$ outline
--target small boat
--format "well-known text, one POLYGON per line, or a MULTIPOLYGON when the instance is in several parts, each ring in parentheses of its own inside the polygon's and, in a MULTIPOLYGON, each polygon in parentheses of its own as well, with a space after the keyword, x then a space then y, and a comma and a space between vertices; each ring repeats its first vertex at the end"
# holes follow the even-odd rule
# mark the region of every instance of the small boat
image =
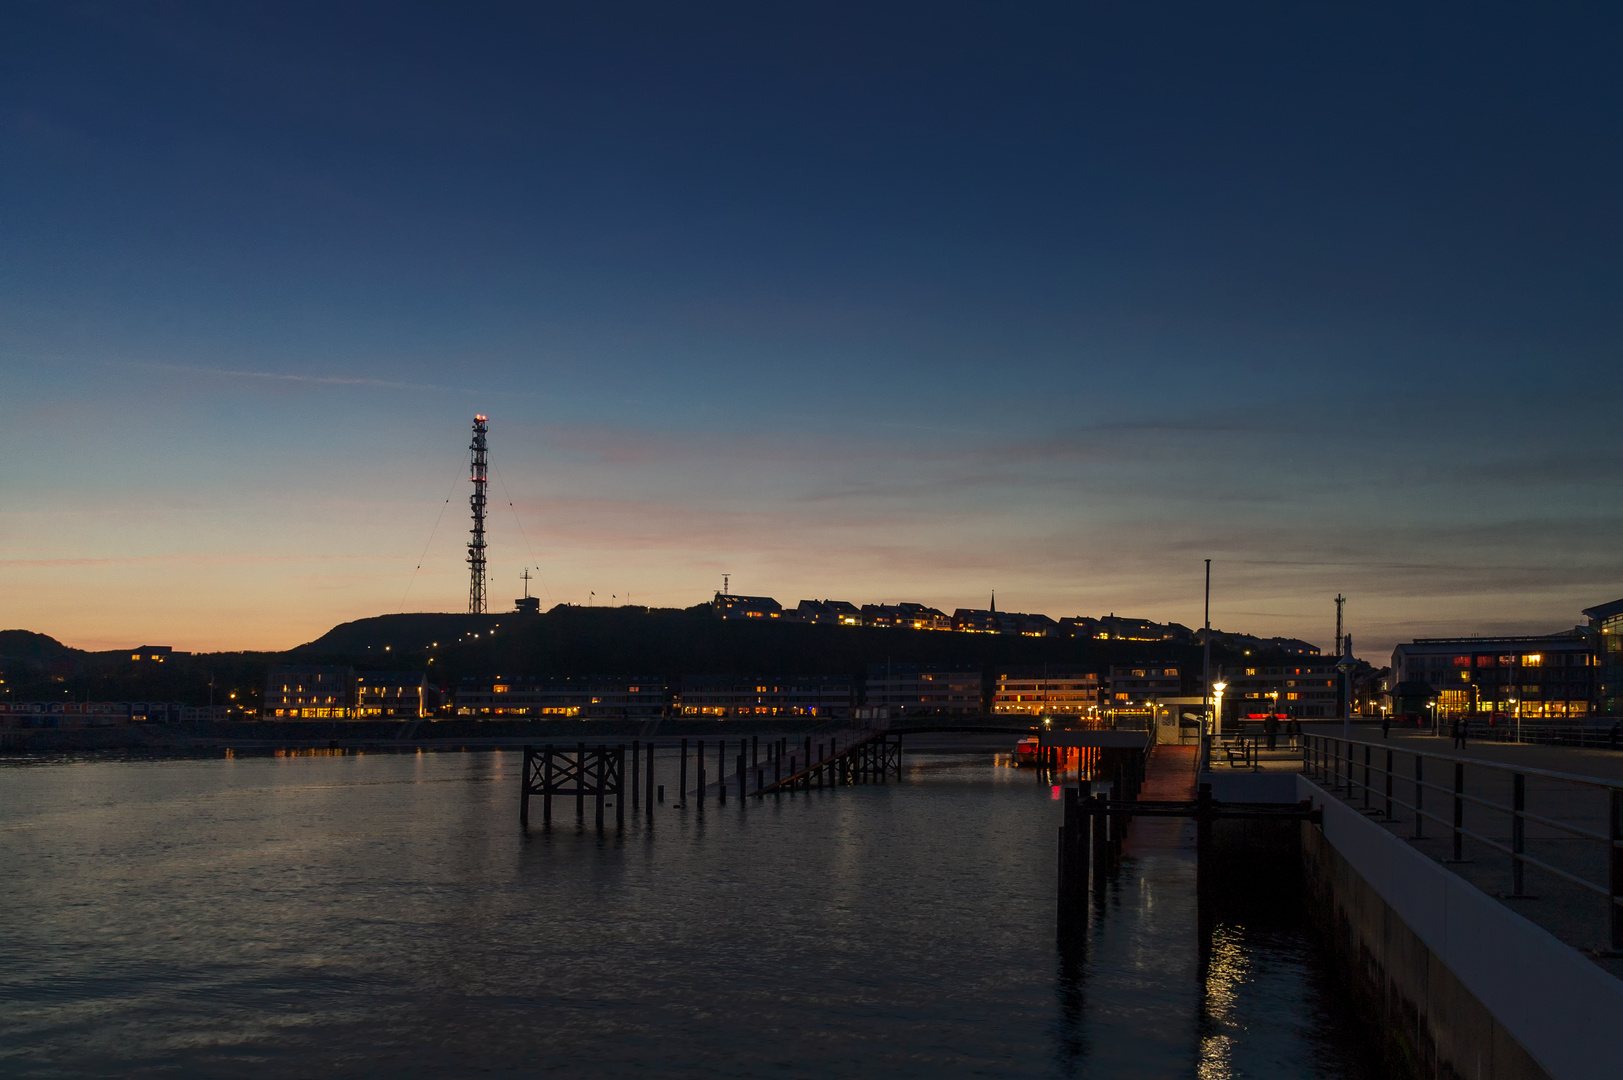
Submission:
POLYGON ((1040 746, 1038 737, 1027 737, 1019 740, 1016 747, 1016 766, 1037 765, 1040 761, 1040 746))

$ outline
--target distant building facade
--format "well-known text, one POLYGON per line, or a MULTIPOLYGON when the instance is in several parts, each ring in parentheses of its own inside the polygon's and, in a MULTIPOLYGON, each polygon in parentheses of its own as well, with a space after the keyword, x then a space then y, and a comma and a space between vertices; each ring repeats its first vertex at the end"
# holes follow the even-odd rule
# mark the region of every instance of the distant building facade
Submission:
POLYGON ((716 592, 712 605, 721 619, 744 619, 777 620, 782 618, 784 614, 780 604, 774 598, 766 597, 745 596, 716 592))
POLYGON ((429 715, 429 691, 425 674, 421 672, 363 672, 356 675, 356 719, 416 719, 429 715))
POLYGON ((847 601, 819 600, 800 600, 796 611, 785 613, 784 618, 788 620, 823 625, 839 625, 856 627, 863 625, 861 609, 847 601))
POLYGON ((1263 719, 1271 713, 1293 719, 1323 719, 1340 715, 1340 677, 1335 658, 1287 655, 1282 658, 1275 658, 1222 674, 1227 685, 1223 699, 1224 716, 1235 719, 1263 719))
POLYGON ((776 676, 739 675, 712 675, 708 676, 683 676, 675 710, 682 716, 721 719, 790 716, 826 718, 849 718, 853 713, 856 698, 854 680, 849 676, 827 675, 776 676))
POLYGON ((1098 710, 1101 683, 1096 671, 1031 669, 1001 673, 996 676, 993 694, 993 713, 1003 715, 1040 715, 1085 716, 1098 710))
POLYGON ((919 665, 874 664, 869 667, 867 679, 866 707, 870 715, 895 716, 924 714, 950 716, 979 715, 984 711, 981 672, 956 670, 919 665))
POLYGON ((357 718, 356 673, 351 666, 290 666, 271 667, 268 672, 261 712, 263 719, 280 720, 348 720, 357 718))
POLYGON ((1480 714, 1537 719, 1585 718, 1593 712, 1603 666, 1598 664, 1593 636, 1581 629, 1543 636, 1476 637, 1421 639, 1395 647, 1392 659, 1392 678, 1395 682, 1393 710, 1399 715, 1424 716, 1434 709, 1441 719, 1480 714))
POLYGON ((169 646, 159 646, 145 645, 131 651, 130 657, 131 661, 160 663, 164 662, 174 655, 174 649, 169 646))
POLYGON ((177 702, 101 702, 54 701, 50 702, 0 702, 0 727, 62 729, 119 726, 135 723, 168 723, 227 718, 228 710, 224 706, 213 708, 188 706, 177 702))
POLYGON ((457 716, 484 719, 598 719, 651 720, 667 716, 671 703, 670 686, 660 677, 632 677, 610 678, 518 677, 487 681, 468 680, 457 688, 452 712, 457 716))
POLYGON ((862 625, 871 627, 928 630, 953 630, 954 624, 953 619, 937 609, 920 604, 903 602, 895 605, 864 605, 860 611, 862 625))

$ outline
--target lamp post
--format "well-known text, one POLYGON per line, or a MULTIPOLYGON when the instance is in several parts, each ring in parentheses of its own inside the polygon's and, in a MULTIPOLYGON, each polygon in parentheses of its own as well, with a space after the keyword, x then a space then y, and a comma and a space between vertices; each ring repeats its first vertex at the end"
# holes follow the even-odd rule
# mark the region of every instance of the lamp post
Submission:
POLYGON ((1343 737, 1350 739, 1350 728, 1351 672, 1357 668, 1357 661, 1351 651, 1351 635, 1347 633, 1344 637, 1345 653, 1338 660, 1336 668, 1342 675, 1342 685, 1341 702, 1344 724, 1343 737))
POLYGON ((1223 717, 1222 708, 1222 699, 1227 686, 1226 682, 1220 680, 1211 685, 1214 697, 1213 714, 1213 733, 1221 738, 1223 717))

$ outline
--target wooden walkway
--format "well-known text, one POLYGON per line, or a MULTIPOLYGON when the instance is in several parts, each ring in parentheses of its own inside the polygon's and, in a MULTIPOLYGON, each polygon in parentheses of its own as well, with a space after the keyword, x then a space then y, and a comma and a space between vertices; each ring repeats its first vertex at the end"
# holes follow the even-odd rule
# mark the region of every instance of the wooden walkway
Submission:
MULTIPOLYGON (((1151 751, 1147 762, 1145 779, 1138 797, 1144 801, 1188 802, 1197 798, 1197 775, 1196 768, 1198 747, 1191 745, 1157 744, 1151 751)), ((1127 840, 1128 848, 1140 850, 1194 845, 1195 835, 1193 819, 1144 817, 1135 819, 1127 840)))

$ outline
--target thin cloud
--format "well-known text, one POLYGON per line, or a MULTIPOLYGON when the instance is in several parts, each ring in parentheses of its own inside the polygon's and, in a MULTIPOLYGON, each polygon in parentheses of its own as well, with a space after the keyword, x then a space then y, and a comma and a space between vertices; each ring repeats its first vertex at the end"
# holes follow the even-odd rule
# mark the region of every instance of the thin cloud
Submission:
POLYGON ((268 372, 156 363, 130 363, 123 366, 158 371, 290 383, 343 386, 357 386, 414 391, 444 392, 472 395, 480 392, 464 387, 451 387, 432 384, 419 384, 380 379, 339 376, 324 376, 290 373, 268 372))

